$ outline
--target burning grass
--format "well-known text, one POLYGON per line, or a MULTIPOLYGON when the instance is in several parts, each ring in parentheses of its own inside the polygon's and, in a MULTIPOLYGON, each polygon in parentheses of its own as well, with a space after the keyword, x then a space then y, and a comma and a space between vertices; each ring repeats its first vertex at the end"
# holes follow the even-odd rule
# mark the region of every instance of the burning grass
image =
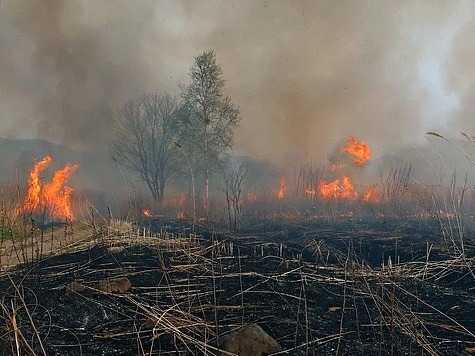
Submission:
POLYGON ((30 174, 28 182, 28 190, 24 202, 18 207, 17 211, 19 215, 27 213, 32 214, 44 214, 47 210, 52 219, 66 219, 73 220, 73 214, 71 210, 70 198, 73 188, 64 185, 78 167, 78 164, 72 165, 68 164, 62 169, 55 171, 51 182, 43 184, 40 178, 40 173, 46 169, 52 162, 51 156, 45 156, 42 160, 38 161, 34 166, 30 174))

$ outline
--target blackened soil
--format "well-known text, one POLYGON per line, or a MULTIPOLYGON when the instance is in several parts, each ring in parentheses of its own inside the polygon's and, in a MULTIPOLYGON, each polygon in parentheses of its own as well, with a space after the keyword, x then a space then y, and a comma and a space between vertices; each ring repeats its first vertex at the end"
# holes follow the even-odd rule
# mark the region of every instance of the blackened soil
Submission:
POLYGON ((285 354, 398 355, 442 354, 447 355, 465 354, 465 348, 475 346, 475 295, 472 250, 468 236, 465 242, 465 259, 457 258, 457 242, 445 239, 438 225, 425 221, 346 221, 333 225, 317 223, 300 224, 264 221, 238 234, 213 232, 205 228, 196 228, 193 234, 179 222, 148 220, 145 224, 158 236, 130 241, 105 239, 92 247, 73 253, 54 257, 3 275, 0 281, 2 316, 0 350, 2 354, 15 354, 18 346, 23 354, 44 352, 48 355, 211 354, 209 346, 215 337, 246 323, 257 323, 281 344, 285 354), (96 290, 97 281, 116 277, 128 277, 133 287, 130 292, 104 294, 96 290), (65 286, 74 280, 85 287, 85 291, 67 292, 65 286), (125 247, 120 253, 112 254, 106 248, 112 244, 125 247))

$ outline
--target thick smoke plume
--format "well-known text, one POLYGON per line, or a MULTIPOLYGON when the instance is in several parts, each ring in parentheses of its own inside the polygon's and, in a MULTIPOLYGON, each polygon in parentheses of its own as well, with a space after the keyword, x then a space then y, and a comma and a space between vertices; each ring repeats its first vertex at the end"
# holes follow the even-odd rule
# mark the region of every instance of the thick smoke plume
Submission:
POLYGON ((133 6, 128 2, 105 2, 99 5, 95 2, 43 1, 4 1, 1 10, 1 40, 2 93, 6 94, 2 105, 4 120, 1 128, 2 134, 12 137, 32 136, 49 139, 77 147, 104 150, 110 137, 111 111, 128 97, 149 89, 156 71, 152 71, 143 42, 149 36, 153 15, 151 6, 133 6))
POLYGON ((207 49, 214 49, 227 81, 227 90, 242 112, 241 126, 236 135, 236 152, 259 159, 271 160, 283 166, 308 159, 325 160, 344 138, 354 135, 367 142, 375 158, 424 141, 424 132, 431 130, 463 130, 473 134, 474 68, 470 60, 475 52, 473 39, 475 6, 472 2, 329 1, 196 1, 37 1, 3 0, 0 7, 0 86, 2 91, 0 137, 39 137, 98 152, 107 152, 110 136, 110 115, 112 110, 130 97, 149 90, 176 91, 178 82, 186 82, 188 69, 196 55, 207 49))

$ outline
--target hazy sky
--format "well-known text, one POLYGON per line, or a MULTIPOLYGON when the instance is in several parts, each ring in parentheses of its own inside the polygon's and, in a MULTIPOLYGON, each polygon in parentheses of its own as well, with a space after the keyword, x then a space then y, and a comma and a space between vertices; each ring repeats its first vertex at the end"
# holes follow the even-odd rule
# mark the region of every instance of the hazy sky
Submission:
POLYGON ((0 137, 15 138, 38 137, 80 148, 107 154, 110 131, 110 111, 130 97, 149 90, 176 92, 178 83, 187 81, 189 68, 195 57, 205 50, 214 49, 224 73, 227 91, 241 111, 242 121, 235 138, 237 153, 284 164, 311 159, 324 160, 349 134, 367 142, 376 158, 397 148, 424 142, 426 130, 464 131, 474 135, 475 79, 475 1, 242 1, 106 1, 2 0, 0 8, 0 137))

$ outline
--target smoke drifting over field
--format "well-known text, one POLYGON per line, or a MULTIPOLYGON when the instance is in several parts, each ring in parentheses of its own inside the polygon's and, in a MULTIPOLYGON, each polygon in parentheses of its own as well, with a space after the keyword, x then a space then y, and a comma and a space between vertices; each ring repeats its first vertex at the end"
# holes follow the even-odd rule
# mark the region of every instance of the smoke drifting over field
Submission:
POLYGON ((225 1, 221 2, 207 1, 35 1, 3 0, 0 6, 0 82, 2 97, 0 104, 0 136, 11 138, 38 137, 107 155, 110 136, 110 110, 144 90, 177 91, 177 82, 185 82, 194 57, 206 49, 214 49, 227 81, 227 91, 243 113, 241 126, 236 133, 236 152, 259 159, 271 160, 283 166, 308 159, 325 160, 340 142, 352 134, 368 143, 375 157, 425 141, 424 132, 431 130, 463 130, 473 134, 473 105, 475 93, 475 68, 470 60, 475 54, 473 38, 475 6, 472 2, 329 1, 225 1))

